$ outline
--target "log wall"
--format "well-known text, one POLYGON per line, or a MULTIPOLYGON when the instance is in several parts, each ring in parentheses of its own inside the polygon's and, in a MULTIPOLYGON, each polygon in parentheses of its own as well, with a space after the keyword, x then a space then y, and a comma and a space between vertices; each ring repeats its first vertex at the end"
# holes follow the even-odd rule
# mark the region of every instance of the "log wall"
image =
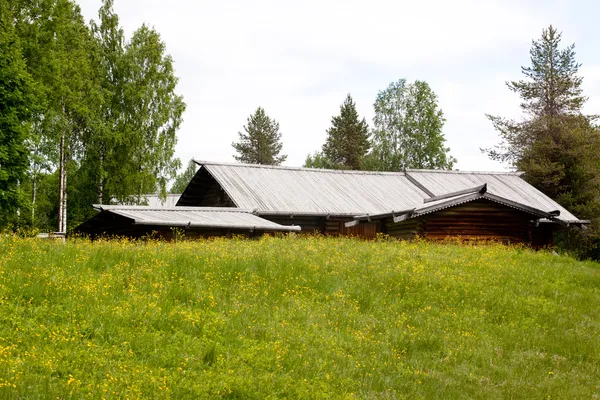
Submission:
POLYGON ((398 223, 394 223, 391 217, 382 221, 382 232, 390 236, 400 239, 409 240, 415 238, 416 235, 421 235, 422 233, 421 228, 422 224, 420 219, 412 219, 398 223))
POLYGON ((485 200, 478 200, 429 214, 422 217, 422 228, 425 238, 437 240, 452 237, 459 237, 467 239, 488 240, 500 241, 506 243, 516 243, 531 242, 530 231, 531 221, 535 216, 500 204, 485 200))

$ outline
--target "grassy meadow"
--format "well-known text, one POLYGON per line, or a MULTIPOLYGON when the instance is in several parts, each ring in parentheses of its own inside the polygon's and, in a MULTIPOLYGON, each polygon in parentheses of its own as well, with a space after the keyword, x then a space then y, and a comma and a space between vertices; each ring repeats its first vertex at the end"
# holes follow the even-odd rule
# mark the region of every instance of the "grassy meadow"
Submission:
POLYGON ((80 398, 366 399, 462 398, 497 399, 600 398, 600 265, 542 252, 492 245, 431 244, 423 242, 369 241, 315 237, 264 238, 260 240, 224 239, 175 243, 77 240, 65 243, 7 237, 0 238, 0 399, 43 398, 80 398))

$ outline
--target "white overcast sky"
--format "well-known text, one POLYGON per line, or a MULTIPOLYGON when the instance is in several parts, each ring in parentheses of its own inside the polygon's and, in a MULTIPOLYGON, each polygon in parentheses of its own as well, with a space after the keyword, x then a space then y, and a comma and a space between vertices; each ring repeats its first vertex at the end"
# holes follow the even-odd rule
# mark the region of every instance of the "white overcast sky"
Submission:
MULTIPOLYGON (((540 37, 542 29, 552 24, 563 32, 563 45, 575 44, 585 94, 590 98, 584 112, 600 114, 600 58, 597 19, 600 14, 600 3, 596 0, 483 1, 321 0, 254 1, 242 0, 215 1, 173 0, 115 0, 115 9, 128 38, 143 23, 153 26, 161 35, 175 63, 176 73, 180 79, 177 91, 184 96, 187 106, 175 153, 185 165, 190 158, 215 161, 233 161, 231 143, 236 140, 248 117, 260 105, 280 123, 287 166, 302 166, 307 154, 321 149, 332 116, 337 114, 346 94, 351 93, 360 115, 372 123, 374 101, 378 92, 400 78, 426 80, 435 92, 447 120, 444 131, 451 154, 459 160, 455 167, 462 170, 501 170, 507 167, 489 160, 479 149, 492 146, 500 139, 486 118, 485 113, 520 118, 519 98, 505 87, 505 81, 521 79, 520 66, 528 65, 531 41, 540 37)), ((96 19, 101 0, 77 0, 86 19, 96 19)))

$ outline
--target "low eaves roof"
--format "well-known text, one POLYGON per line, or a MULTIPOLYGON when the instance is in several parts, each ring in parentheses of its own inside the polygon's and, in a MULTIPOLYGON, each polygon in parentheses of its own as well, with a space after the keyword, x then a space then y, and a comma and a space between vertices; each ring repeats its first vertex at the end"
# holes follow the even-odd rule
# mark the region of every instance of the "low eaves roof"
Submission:
POLYGON ((438 196, 486 184, 488 194, 494 195, 516 204, 520 204, 531 208, 548 212, 556 210, 560 211, 559 219, 563 221, 578 221, 578 218, 556 202, 521 178, 519 173, 503 172, 499 173, 491 172, 438 171, 434 170, 407 170, 406 174, 418 184, 426 188, 432 196, 438 196))
POLYGON ((218 207, 214 208, 208 207, 185 207, 163 208, 154 208, 145 206, 93 205, 97 210, 114 214, 130 219, 136 225, 163 226, 190 228, 219 228, 239 230, 274 231, 300 231, 300 226, 285 226, 264 219, 253 214, 251 210, 218 207))
MULTIPOLYGON (((486 191, 486 185, 474 187, 472 190, 462 190, 454 195, 442 196, 439 199, 431 198, 432 201, 425 200, 423 204, 411 209, 396 211, 374 215, 362 215, 354 218, 355 222, 382 219, 392 217, 394 222, 400 222, 409 219, 415 218, 459 205, 482 199, 504 205, 532 215, 538 220, 563 224, 589 224, 590 221, 584 220, 570 220, 560 219, 560 210, 545 211, 501 197, 486 191)), ((348 227, 354 224, 347 223, 348 227)))

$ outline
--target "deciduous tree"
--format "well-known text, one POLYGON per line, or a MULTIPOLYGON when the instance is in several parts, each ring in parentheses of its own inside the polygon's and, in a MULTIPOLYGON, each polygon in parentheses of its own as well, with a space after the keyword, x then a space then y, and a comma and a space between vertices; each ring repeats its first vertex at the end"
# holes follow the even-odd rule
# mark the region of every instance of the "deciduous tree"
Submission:
POLYGON ((183 192, 187 187, 190 182, 194 177, 199 167, 193 159, 188 162, 186 169, 179 174, 177 176, 172 186, 171 185, 170 193, 179 194, 183 193, 183 192))
POLYGON ((451 169, 456 160, 449 154, 449 148, 445 146, 445 138, 442 131, 445 120, 442 112, 437 103, 437 97, 426 82, 416 81, 410 85, 404 78, 398 81, 391 83, 388 88, 378 93, 374 106, 375 111, 372 141, 372 151, 369 157, 368 163, 371 168, 379 170, 397 171, 409 168, 440 169, 451 169))
POLYGON ((144 194, 158 191, 164 199, 167 192, 166 186, 169 180, 174 178, 181 164, 179 159, 174 159, 174 150, 177 139, 176 133, 182 122, 182 115, 186 107, 182 97, 176 93, 178 79, 175 75, 173 61, 170 55, 166 54, 166 47, 159 34, 155 30, 144 25, 134 33, 130 42, 125 46, 124 63, 123 106, 120 130, 121 135, 120 144, 115 151, 115 162, 121 163, 120 183, 113 180, 112 193, 119 199, 126 199, 133 195, 140 200, 144 194))
POLYGON ((94 44, 89 30, 85 23, 78 6, 68 0, 16 0, 13 5, 15 12, 15 25, 23 45, 23 53, 30 73, 41 91, 41 97, 45 100, 43 109, 36 118, 34 134, 40 135, 43 139, 33 142, 49 144, 44 149, 54 148, 45 158, 59 169, 58 191, 58 231, 65 232, 67 228, 67 168, 71 161, 80 158, 83 153, 85 139, 94 118, 94 108, 101 100, 96 89, 96 75, 93 70, 94 44))
POLYGON ((17 223, 17 217, 23 202, 20 186, 28 166, 28 158, 26 141, 30 133, 30 125, 33 113, 37 100, 34 94, 34 85, 22 57, 20 42, 13 25, 13 16, 6 2, 0 2, 0 229, 4 228, 11 223, 17 223))

